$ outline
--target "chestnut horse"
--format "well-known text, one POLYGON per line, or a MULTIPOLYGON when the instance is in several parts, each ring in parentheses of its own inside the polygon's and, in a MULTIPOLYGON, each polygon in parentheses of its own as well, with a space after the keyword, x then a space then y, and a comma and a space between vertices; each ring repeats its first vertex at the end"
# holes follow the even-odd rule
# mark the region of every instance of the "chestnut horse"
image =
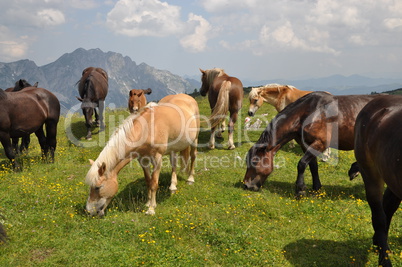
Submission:
POLYGON ((130 90, 129 95, 128 104, 128 108, 131 114, 132 113, 136 113, 147 104, 147 100, 145 94, 150 94, 152 93, 152 89, 150 88, 146 89, 134 89, 130 90))
POLYGON ((85 118, 87 130, 87 134, 86 139, 90 140, 92 137, 91 129, 92 125, 92 117, 95 112, 95 124, 100 123, 100 131, 104 130, 105 124, 103 118, 104 106, 104 102, 108 92, 108 76, 106 71, 100 68, 89 67, 83 70, 81 79, 77 83, 80 97, 76 97, 81 103, 82 101, 81 107, 85 118), (96 110, 97 106, 99 109, 99 117, 96 110))
POLYGON ((384 266, 391 266, 391 262, 388 257, 389 246, 388 245, 388 232, 393 215, 398 208, 402 198, 402 167, 400 159, 402 158, 402 96, 388 95, 376 98, 366 105, 361 111, 357 117, 355 127, 355 155, 360 172, 362 175, 366 192, 366 197, 372 213, 372 224, 374 229, 373 244, 379 248, 379 265, 384 266), (384 182, 387 186, 384 193, 384 182))
POLYGON ((237 78, 228 76, 223 69, 215 68, 214 69, 204 70, 200 69, 202 76, 201 80, 202 84, 200 91, 200 94, 205 97, 208 92, 208 98, 211 110, 210 122, 211 132, 209 144, 210 149, 215 149, 215 132, 217 127, 221 128, 219 133, 217 137, 221 137, 221 132, 224 131, 227 112, 230 111, 230 117, 228 127, 228 149, 235 149, 233 138, 234 125, 237 120, 238 114, 242 106, 243 96, 244 95, 242 82, 237 78))
POLYGON ((137 159, 143 170, 148 190, 147 214, 155 215, 156 199, 156 194, 163 155, 170 155, 172 170, 171 184, 169 188, 173 194, 177 190, 176 159, 176 152, 181 152, 182 159, 189 176, 187 180, 189 184, 194 183, 194 167, 197 150, 197 141, 200 123, 198 104, 191 96, 184 94, 166 96, 155 106, 145 108, 138 113, 130 115, 121 125, 111 137, 107 144, 91 167, 86 176, 86 181, 90 186, 90 193, 85 209, 92 215, 103 216, 107 206, 118 190, 117 176, 120 170, 133 159, 137 159), (154 166, 151 174, 151 164, 154 166))
POLYGON ((254 116, 257 110, 261 107, 264 102, 273 105, 278 112, 282 111, 286 106, 295 101, 301 97, 314 91, 306 91, 300 90, 293 86, 289 85, 272 84, 268 84, 261 87, 255 87, 250 91, 249 96, 249 102, 250 102, 248 114, 250 116, 254 116))
POLYGON ((28 87, 21 91, 15 92, 5 92, 0 89, 0 140, 4 148, 6 156, 10 159, 15 169, 19 168, 18 164, 15 160, 15 153, 9 138, 15 138, 22 137, 35 132, 42 150, 43 156, 47 157, 50 151, 51 161, 54 161, 54 154, 56 147, 57 126, 60 114, 60 103, 56 96, 44 88, 28 87), (44 124, 46 129, 46 136, 43 128, 44 124))
POLYGON ((313 181, 313 190, 320 190, 321 184, 318 173, 318 167, 316 157, 329 147, 335 148, 341 150, 352 150, 354 147, 354 126, 357 115, 362 108, 371 100, 379 95, 358 95, 336 96, 331 95, 325 92, 314 92, 304 96, 289 105, 283 110, 272 120, 264 131, 255 145, 250 148, 247 157, 247 170, 243 180, 245 188, 257 191, 263 184, 273 170, 273 159, 277 151, 286 143, 294 139, 302 147, 304 154, 297 166, 296 195, 301 196, 305 194, 306 187, 304 181, 304 172, 308 164, 309 165, 313 181))
MULTIPOLYGON (((28 150, 28 149, 30 142, 30 134, 27 134, 21 138, 21 144, 19 150, 18 148, 19 138, 12 138, 12 145, 16 153, 22 152, 24 150, 28 150)), ((8 88, 4 91, 7 92, 16 92, 21 90, 27 87, 32 87, 32 85, 29 83, 24 79, 21 79, 16 82, 14 87, 8 88)), ((33 86, 33 87, 38 87, 38 82, 36 82, 33 86)))

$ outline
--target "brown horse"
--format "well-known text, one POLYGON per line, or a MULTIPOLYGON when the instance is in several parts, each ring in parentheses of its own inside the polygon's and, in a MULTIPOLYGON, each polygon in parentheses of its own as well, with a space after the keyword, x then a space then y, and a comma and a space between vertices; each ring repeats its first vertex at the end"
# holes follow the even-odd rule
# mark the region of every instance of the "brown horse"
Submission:
POLYGON ((56 147, 57 124, 58 124, 60 112, 60 104, 56 96, 44 88, 28 87, 21 91, 15 92, 5 92, 0 89, 0 140, 4 148, 6 155, 13 164, 14 168, 18 169, 19 165, 15 160, 15 153, 9 138, 18 138, 35 132, 42 150, 43 156, 47 157, 50 152, 52 162, 54 159, 54 154, 56 147), (44 124, 46 129, 46 136, 43 128, 44 124))
POLYGON ((293 86, 289 85, 272 84, 268 84, 261 87, 255 87, 250 91, 249 96, 249 100, 250 102, 248 114, 250 116, 254 116, 257 110, 261 107, 264 102, 273 105, 278 112, 282 111, 286 106, 295 101, 301 97, 314 91, 306 91, 300 90, 293 86))
POLYGON ((83 70, 81 79, 77 82, 78 84, 78 89, 80 97, 76 98, 81 102, 82 102, 81 106, 85 118, 87 130, 87 134, 86 139, 90 140, 92 137, 91 129, 92 125, 92 117, 95 112, 95 122, 96 126, 100 121, 100 131, 104 130, 105 126, 103 118, 104 106, 104 102, 108 92, 108 77, 107 72, 100 68, 89 67, 83 70), (99 117, 96 109, 97 106, 99 109, 99 117))
POLYGON ((316 157, 329 147, 335 148, 341 150, 352 150, 354 147, 354 128, 355 120, 359 111, 371 100, 378 96, 374 95, 358 95, 334 96, 324 92, 314 92, 308 94, 289 105, 272 120, 262 134, 257 142, 249 151, 247 157, 247 170, 244 177, 244 182, 245 188, 253 190, 258 190, 263 184, 273 170, 273 159, 277 151, 285 144, 291 140, 295 139, 297 143, 301 145, 304 154, 297 166, 296 195, 300 196, 305 194, 306 187, 304 181, 304 172, 308 164, 309 165, 313 181, 313 190, 320 190, 321 184, 318 173, 318 167, 316 157))
MULTIPOLYGON (((19 150, 18 148, 19 138, 12 138, 12 145, 16 153, 22 152, 24 150, 28 150, 29 145, 30 141, 30 134, 27 134, 21 138, 21 144, 19 150)), ((16 92, 28 87, 38 87, 38 82, 36 82, 33 86, 30 84, 24 79, 21 79, 16 82, 14 87, 8 88, 4 91, 7 92, 16 92)))
POLYGON ((130 113, 136 113, 147 104, 147 100, 145 94, 150 94, 152 93, 152 89, 150 88, 146 89, 134 89, 130 90, 129 94, 128 107, 130 113))
POLYGON ((228 137, 228 149, 235 149, 233 138, 234 125, 237 120, 238 114, 242 106, 244 92, 243 91, 243 86, 240 80, 234 77, 231 77, 226 74, 223 69, 216 68, 208 70, 204 70, 200 69, 202 76, 201 80, 202 84, 200 91, 201 96, 206 96, 207 92, 210 105, 211 111, 210 123, 211 131, 209 146, 210 150, 215 148, 215 132, 217 127, 221 128, 218 134, 219 138, 221 133, 225 127, 224 125, 228 110, 230 113, 230 117, 228 127, 229 136, 228 137))
POLYGON ((188 183, 194 183, 194 167, 197 150, 197 144, 200 122, 198 105, 194 98, 185 94, 166 96, 155 106, 145 108, 137 114, 130 115, 121 125, 111 138, 89 170, 86 177, 86 181, 90 186, 90 193, 85 209, 92 215, 103 216, 107 206, 118 190, 117 176, 120 170, 133 159, 137 159, 143 170, 148 190, 147 214, 154 215, 156 204, 156 194, 163 155, 170 155, 172 170, 172 180, 169 188, 173 194, 177 189, 176 160, 176 153, 181 152, 184 167, 188 172, 188 183), (154 166, 151 174, 151 164, 154 166))
POLYGON ((366 197, 371 209, 372 217, 372 224, 374 229, 373 244, 379 247, 379 265, 384 266, 391 266, 391 262, 386 251, 389 251, 388 240, 388 232, 393 215, 398 208, 402 198, 402 167, 401 163, 402 155, 402 96, 387 95, 376 98, 366 105, 361 111, 357 117, 355 127, 355 156, 365 185, 366 197), (384 193, 384 183, 386 183, 387 187, 384 193))

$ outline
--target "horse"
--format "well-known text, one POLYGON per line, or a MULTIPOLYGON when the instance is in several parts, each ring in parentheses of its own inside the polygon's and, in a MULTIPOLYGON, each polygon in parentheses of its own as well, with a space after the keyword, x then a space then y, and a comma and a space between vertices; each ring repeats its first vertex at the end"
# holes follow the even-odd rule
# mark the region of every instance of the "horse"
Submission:
POLYGON ((85 120, 85 124, 87 128, 87 132, 86 139, 88 140, 92 139, 91 127, 93 123, 92 120, 93 113, 95 113, 95 123, 97 126, 100 121, 100 131, 102 131, 106 128, 103 120, 104 102, 108 92, 108 76, 106 71, 100 68, 89 67, 83 70, 81 79, 77 83, 80 97, 75 97, 81 102, 82 102, 81 106, 85 120), (99 112, 99 117, 96 109, 98 106, 99 112))
POLYGON ((0 89, 0 140, 4 148, 6 155, 13 164, 14 169, 19 170, 19 165, 15 160, 15 153, 9 138, 15 138, 22 137, 35 132, 42 150, 42 156, 47 158, 50 152, 51 162, 54 162, 54 154, 56 147, 57 126, 60 114, 60 105, 59 101, 55 95, 44 88, 28 87, 21 91, 15 92, 5 92, 0 89), (45 134, 43 126, 46 128, 46 136, 45 134))
POLYGON ((204 70, 200 69, 202 76, 201 80, 202 84, 200 91, 201 96, 205 96, 208 92, 208 98, 211 110, 210 122, 211 132, 209 143, 209 149, 215 149, 215 131, 219 125, 220 131, 216 137, 221 138, 221 132, 224 131, 226 115, 229 110, 230 116, 228 127, 228 149, 233 150, 235 147, 233 140, 234 125, 237 120, 239 112, 242 106, 243 96, 244 95, 242 82, 237 78, 228 76, 223 69, 215 68, 214 69, 204 70))
POLYGON ((249 94, 249 101, 250 103, 248 113, 249 116, 254 116, 257 110, 261 107, 264 102, 273 105, 278 112, 282 111, 286 106, 295 101, 301 97, 305 95, 314 92, 312 91, 308 91, 300 90, 293 86, 289 85, 272 84, 268 84, 260 87, 253 87, 249 94))
POLYGON ((373 244, 379 248, 379 265, 384 266, 392 266, 387 251, 389 251, 388 241, 388 234, 391 221, 393 215, 400 205, 402 197, 402 167, 400 160, 402 157, 402 138, 401 134, 402 128, 402 96, 390 95, 386 95, 377 98, 368 103, 357 116, 355 127, 355 157, 357 161, 358 168, 363 178, 366 193, 366 197, 372 213, 372 224, 374 229, 373 244), (384 193, 384 184, 388 185, 384 193))
POLYGON ((147 104, 147 100, 145 96, 145 94, 150 94, 152 93, 152 89, 150 88, 146 89, 134 89, 130 90, 129 94, 128 107, 130 113, 136 113, 143 107, 147 104))
POLYGON ((316 157, 329 147, 335 148, 339 150, 354 150, 354 126, 357 115, 364 106, 379 95, 352 95, 334 96, 325 92, 314 92, 304 96, 290 104, 273 118, 261 135, 258 141, 249 150, 246 158, 247 168, 243 181, 245 189, 258 191, 273 170, 273 159, 278 150, 289 141, 294 139, 301 146, 304 153, 297 166, 296 195, 298 197, 305 195, 306 187, 304 181, 304 172, 308 164, 309 166, 313 181, 313 190, 318 191, 321 187, 321 183, 319 178, 317 161, 316 157))
MULTIPOLYGON (((30 136, 29 134, 24 136, 21 139, 21 144, 19 150, 18 148, 19 138, 12 138, 12 145, 16 153, 22 153, 22 151, 27 150, 29 146, 30 142, 30 136)), ((7 88, 4 92, 16 92, 28 87, 38 87, 38 82, 36 82, 33 86, 24 79, 20 79, 15 83, 14 87, 7 88)))
POLYGON ((171 184, 169 188, 173 194, 177 189, 176 153, 180 151, 182 161, 189 176, 187 180, 189 184, 194 184, 194 168, 197 149, 200 122, 198 105, 194 98, 185 94, 165 96, 156 106, 146 107, 136 114, 132 114, 119 126, 95 161, 90 161, 92 165, 86 176, 86 182, 90 187, 90 193, 87 201, 86 208, 90 215, 104 216, 106 208, 118 190, 117 176, 120 170, 133 159, 137 159, 143 170, 148 190, 147 214, 151 215, 155 214, 156 200, 156 194, 163 155, 169 155, 172 168, 171 184), (154 166, 151 174, 151 164, 154 166))

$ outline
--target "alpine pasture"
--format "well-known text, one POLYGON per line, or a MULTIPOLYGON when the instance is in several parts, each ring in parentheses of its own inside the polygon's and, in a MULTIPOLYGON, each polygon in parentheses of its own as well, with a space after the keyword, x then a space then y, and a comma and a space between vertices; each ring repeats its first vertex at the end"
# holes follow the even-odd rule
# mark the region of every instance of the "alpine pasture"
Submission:
MULTIPOLYGON (((310 191, 300 200, 295 199, 296 166, 303 153, 299 147, 292 148, 286 145, 275 156, 276 168, 259 193, 242 190, 246 153, 260 135, 268 121, 278 114, 272 106, 265 104, 252 119, 253 124, 258 118, 263 122, 259 129, 244 129, 248 108, 248 98, 246 94, 234 135, 235 150, 227 150, 227 137, 217 145, 215 150, 208 150, 209 130, 205 129, 210 110, 207 98, 196 96, 202 116, 195 180, 194 185, 188 185, 183 175, 179 174, 178 191, 172 196, 169 191, 170 177, 169 157, 165 156, 157 197, 158 205, 154 216, 145 215, 147 195, 143 171, 134 160, 119 173, 119 191, 110 204, 105 217, 101 218, 88 216, 84 210, 90 188, 84 182, 89 166, 89 159, 95 160, 110 136, 118 125, 129 113, 127 109, 105 110, 106 131, 98 133, 98 128, 93 130, 93 140, 85 140, 86 129, 83 114, 79 111, 71 117, 61 117, 59 124, 55 162, 51 164, 42 161, 36 137, 32 136, 29 152, 19 157, 23 172, 13 172, 1 146, 0 161, 0 214, 4 215, 0 220, 8 234, 8 241, 0 244, 0 266, 7 266, 183 266, 377 266, 377 256, 371 244, 373 233, 370 210, 365 198, 364 186, 360 176, 350 182, 347 173, 351 164, 355 161, 353 153, 333 150, 331 159, 327 162, 319 162, 319 170, 323 188, 317 193, 310 191)), ((392 252, 391 259, 395 266, 402 266, 402 221, 398 210, 392 221, 389 237, 389 242, 392 252)), ((305 179, 307 186, 311 189, 311 176, 307 170, 305 179)))

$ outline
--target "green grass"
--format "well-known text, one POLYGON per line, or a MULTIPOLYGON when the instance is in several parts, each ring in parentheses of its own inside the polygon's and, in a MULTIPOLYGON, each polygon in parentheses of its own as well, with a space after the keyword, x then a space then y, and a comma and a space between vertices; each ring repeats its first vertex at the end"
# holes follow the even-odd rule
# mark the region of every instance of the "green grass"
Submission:
MULTIPOLYGON (((372 234, 371 217, 361 177, 349 182, 347 172, 354 159, 353 152, 339 152, 338 157, 329 163, 319 162, 319 169, 323 188, 317 195, 310 191, 305 198, 297 201, 294 197, 294 184, 296 177, 296 165, 302 154, 299 148, 283 147, 276 156, 277 167, 260 192, 243 191, 241 182, 245 172, 244 158, 248 150, 258 138, 262 131, 244 131, 243 127, 248 105, 245 98, 243 110, 236 127, 235 140, 237 148, 232 151, 226 150, 227 132, 220 147, 212 151, 200 147, 197 161, 195 183, 191 186, 186 184, 186 177, 180 173, 177 193, 171 196, 169 191, 170 175, 167 157, 161 175, 155 216, 145 216, 146 188, 142 171, 135 161, 123 169, 119 175, 120 189, 108 209, 107 215, 103 219, 88 217, 83 211, 89 191, 83 180, 89 168, 88 159, 96 159, 115 126, 129 114, 126 110, 106 111, 107 130, 99 134, 95 128, 92 141, 84 141, 85 129, 82 114, 77 114, 70 119, 62 118, 59 124, 58 143, 55 164, 42 163, 36 137, 32 137, 30 152, 20 157, 24 168, 23 172, 15 173, 10 170, 10 165, 2 150, 0 161, 0 213, 6 218, 2 221, 10 238, 8 242, 0 246, 0 266, 139 266, 355 266, 376 266, 377 257, 371 245, 372 234), (65 128, 72 128, 69 140, 65 128)), ((390 231, 390 246, 393 251, 392 260, 395 266, 402 266, 401 220, 398 211, 393 220, 390 231)), ((211 113, 206 98, 197 97, 201 113, 207 116, 211 113)), ((265 121, 270 120, 276 113, 272 107, 265 104, 258 114, 267 113, 265 121)), ((202 130, 199 143, 207 143, 210 131, 202 130)), ((311 177, 307 169, 306 184, 311 189, 311 177)))

